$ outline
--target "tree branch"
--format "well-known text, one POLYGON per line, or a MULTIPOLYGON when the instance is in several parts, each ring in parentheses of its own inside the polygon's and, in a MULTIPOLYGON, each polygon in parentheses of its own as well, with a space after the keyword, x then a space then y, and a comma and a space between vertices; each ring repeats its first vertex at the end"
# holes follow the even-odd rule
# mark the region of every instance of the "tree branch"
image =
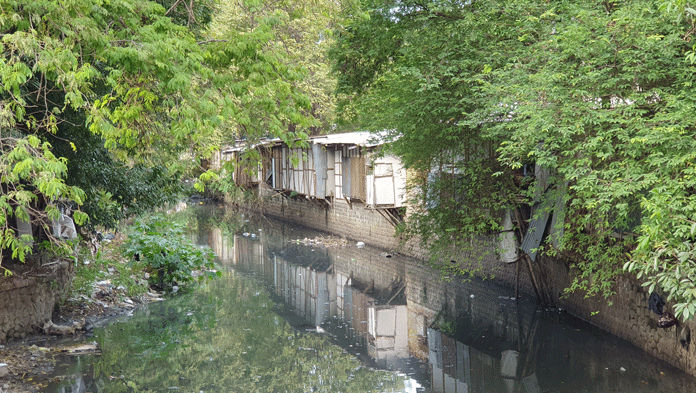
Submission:
POLYGON ((202 45, 211 43, 216 42, 228 42, 228 40, 215 39, 211 39, 211 40, 200 41, 196 43, 199 45, 202 45))
POLYGON ((164 16, 168 15, 174 8, 178 7, 176 6, 183 0, 178 0, 165 12, 164 16))

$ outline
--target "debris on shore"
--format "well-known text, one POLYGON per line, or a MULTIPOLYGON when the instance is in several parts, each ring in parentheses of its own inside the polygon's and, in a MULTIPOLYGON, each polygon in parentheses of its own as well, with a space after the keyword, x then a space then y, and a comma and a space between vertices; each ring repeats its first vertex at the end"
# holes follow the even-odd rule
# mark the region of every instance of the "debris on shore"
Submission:
POLYGON ((55 369, 59 356, 70 355, 97 355, 101 353, 96 342, 91 337, 92 327, 104 325, 118 316, 131 314, 137 306, 163 300, 162 295, 152 291, 131 298, 123 295, 120 290, 105 282, 95 284, 93 295, 89 298, 74 299, 61 307, 43 327, 43 334, 33 335, 0 346, 0 360, 4 366, 0 371, 0 393, 10 392, 25 393, 40 392, 45 382, 45 378, 55 369))

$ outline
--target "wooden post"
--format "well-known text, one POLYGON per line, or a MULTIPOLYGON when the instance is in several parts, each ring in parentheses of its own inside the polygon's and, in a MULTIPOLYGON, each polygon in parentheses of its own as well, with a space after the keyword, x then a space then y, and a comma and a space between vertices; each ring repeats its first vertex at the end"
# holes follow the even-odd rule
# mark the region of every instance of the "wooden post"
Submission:
POLYGON ((516 276, 515 295, 515 299, 516 301, 519 297, 519 286, 520 266, 520 259, 518 258, 516 262, 516 276))
POLYGON ((545 301, 543 297, 543 293, 544 292, 540 293, 540 289, 543 292, 543 288, 539 287, 538 282, 533 270, 531 258, 529 258, 529 256, 525 254, 524 259, 526 260, 529 271, 530 277, 532 281, 533 288, 536 294, 537 298, 540 303, 545 304, 545 301))

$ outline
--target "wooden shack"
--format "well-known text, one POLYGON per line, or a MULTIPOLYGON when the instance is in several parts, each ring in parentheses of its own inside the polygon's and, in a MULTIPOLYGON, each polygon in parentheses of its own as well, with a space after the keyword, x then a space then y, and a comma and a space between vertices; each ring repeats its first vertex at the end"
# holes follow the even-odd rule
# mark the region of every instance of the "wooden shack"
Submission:
POLYGON ((315 162, 320 164, 317 168, 323 177, 317 179, 317 187, 321 190, 325 190, 325 195, 344 199, 359 200, 372 207, 400 207, 404 205, 406 200, 406 172, 399 158, 391 155, 381 155, 381 149, 385 142, 382 135, 365 132, 353 132, 355 133, 335 134, 318 137, 312 139, 315 162))
POLYGON ((406 201, 406 172, 399 158, 394 156, 381 154, 382 147, 385 143, 383 135, 366 132, 354 132, 352 133, 333 134, 311 138, 304 147, 289 146, 278 139, 264 140, 252 145, 239 141, 233 146, 221 151, 218 157, 213 157, 213 166, 220 169, 226 161, 234 161, 234 180, 239 186, 254 187, 264 183, 278 191, 315 199, 331 201, 335 198, 353 201, 360 201, 373 208, 396 208, 404 206, 406 201), (256 159, 245 159, 250 156, 256 159))
POLYGON ((232 161, 234 165, 232 175, 234 180, 237 185, 245 187, 256 187, 262 182, 266 182, 270 183, 273 172, 271 166, 271 156, 272 148, 275 144, 280 143, 279 139, 263 139, 255 144, 250 144, 245 141, 238 141, 232 146, 221 150, 220 155, 214 155, 212 161, 212 165, 214 169, 222 169, 226 163, 232 161))

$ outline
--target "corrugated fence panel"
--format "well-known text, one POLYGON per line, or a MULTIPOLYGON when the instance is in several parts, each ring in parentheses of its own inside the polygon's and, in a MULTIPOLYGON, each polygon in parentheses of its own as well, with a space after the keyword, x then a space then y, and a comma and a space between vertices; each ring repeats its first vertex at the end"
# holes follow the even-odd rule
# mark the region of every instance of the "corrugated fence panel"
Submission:
POLYGON ((321 198, 325 198, 327 194, 327 180, 328 176, 327 165, 327 156, 326 151, 321 145, 314 144, 312 147, 312 153, 314 160, 314 165, 316 181, 316 197, 321 198))

